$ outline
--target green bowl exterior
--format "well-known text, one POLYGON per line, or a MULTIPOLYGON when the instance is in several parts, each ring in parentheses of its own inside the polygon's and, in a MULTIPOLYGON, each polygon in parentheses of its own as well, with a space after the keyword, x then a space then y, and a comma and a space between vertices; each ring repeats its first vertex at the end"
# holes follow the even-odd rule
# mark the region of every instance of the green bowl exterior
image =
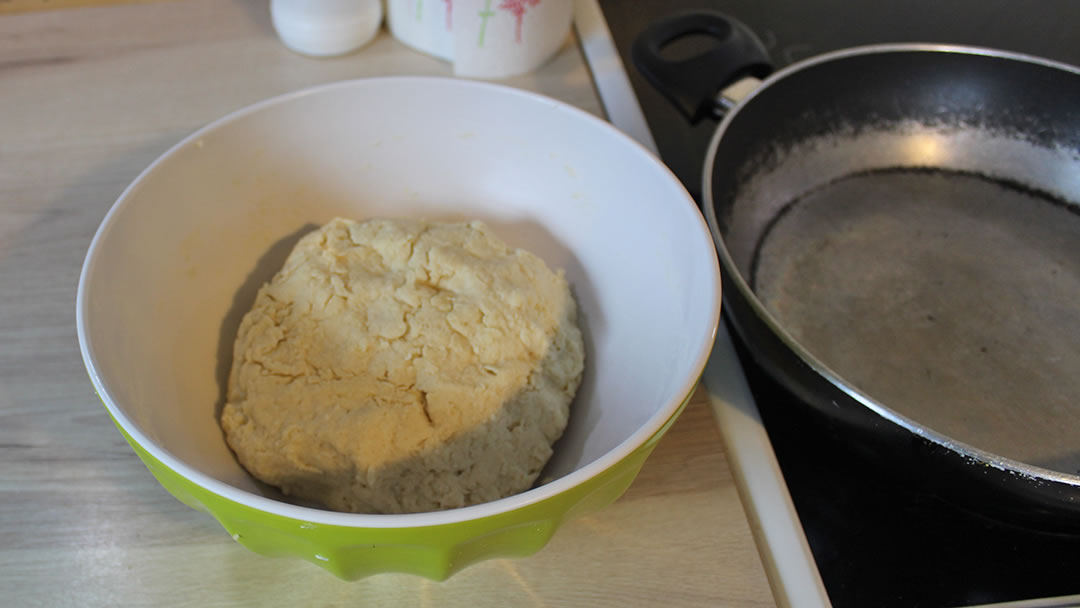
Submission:
POLYGON ((468 566, 486 559, 529 556, 541 549, 564 520, 596 511, 611 504, 625 492, 660 439, 686 407, 692 391, 661 428, 630 454, 599 474, 563 492, 514 510, 478 519, 432 526, 400 528, 368 528, 327 525, 304 521, 266 512, 231 500, 207 490, 171 469, 144 449, 117 424, 122 434, 159 483, 184 504, 213 516, 237 542, 260 555, 300 557, 347 581, 383 572, 409 573, 440 581, 468 566))

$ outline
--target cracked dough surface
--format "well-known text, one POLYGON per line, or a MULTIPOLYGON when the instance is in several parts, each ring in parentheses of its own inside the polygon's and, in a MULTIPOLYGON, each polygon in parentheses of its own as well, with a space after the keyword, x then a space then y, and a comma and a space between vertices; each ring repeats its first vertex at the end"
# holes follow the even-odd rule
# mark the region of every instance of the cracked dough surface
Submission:
POLYGON ((440 223, 405 220, 334 220, 300 239, 279 273, 258 292, 254 305, 240 324, 221 424, 230 446, 249 473, 293 496, 349 512, 404 513, 462 507, 508 496, 529 489, 553 452, 551 447, 566 427, 570 403, 583 374, 584 348, 576 320, 576 306, 562 272, 552 272, 536 255, 505 245, 481 223, 440 223))

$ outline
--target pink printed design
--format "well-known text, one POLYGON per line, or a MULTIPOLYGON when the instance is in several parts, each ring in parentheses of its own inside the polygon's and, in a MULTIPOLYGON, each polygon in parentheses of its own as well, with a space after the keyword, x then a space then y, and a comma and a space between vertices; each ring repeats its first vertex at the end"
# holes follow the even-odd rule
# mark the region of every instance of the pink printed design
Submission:
POLYGON ((516 42, 520 44, 522 40, 522 28, 524 15, 529 7, 536 7, 543 0, 505 0, 496 8, 506 10, 513 14, 516 20, 515 35, 516 42))
POLYGON ((446 6, 446 12, 445 10, 446 20, 446 31, 452 31, 452 10, 453 0, 443 0, 446 6))

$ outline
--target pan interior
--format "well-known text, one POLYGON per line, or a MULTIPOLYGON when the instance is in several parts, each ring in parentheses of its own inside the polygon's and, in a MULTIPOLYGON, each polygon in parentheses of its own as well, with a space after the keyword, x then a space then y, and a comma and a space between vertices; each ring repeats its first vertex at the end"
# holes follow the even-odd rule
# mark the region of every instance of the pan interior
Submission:
POLYGON ((828 182, 788 202, 765 229, 751 260, 750 282, 759 299, 789 334, 847 382, 904 416, 959 441, 1030 464, 1070 474, 1080 474, 1080 423, 1062 423, 1080 420, 1080 215, 1076 208, 1044 194, 970 172, 895 168, 857 172, 828 182))

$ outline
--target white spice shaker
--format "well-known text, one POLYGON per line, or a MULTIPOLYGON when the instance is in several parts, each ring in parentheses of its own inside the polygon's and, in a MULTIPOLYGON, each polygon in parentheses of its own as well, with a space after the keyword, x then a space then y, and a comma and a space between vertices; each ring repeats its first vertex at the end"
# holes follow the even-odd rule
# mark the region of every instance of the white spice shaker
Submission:
POLYGON ((328 56, 341 55, 356 50, 371 40, 377 32, 383 17, 382 0, 270 0, 270 9, 273 25, 283 43, 293 51, 309 56, 328 56))

